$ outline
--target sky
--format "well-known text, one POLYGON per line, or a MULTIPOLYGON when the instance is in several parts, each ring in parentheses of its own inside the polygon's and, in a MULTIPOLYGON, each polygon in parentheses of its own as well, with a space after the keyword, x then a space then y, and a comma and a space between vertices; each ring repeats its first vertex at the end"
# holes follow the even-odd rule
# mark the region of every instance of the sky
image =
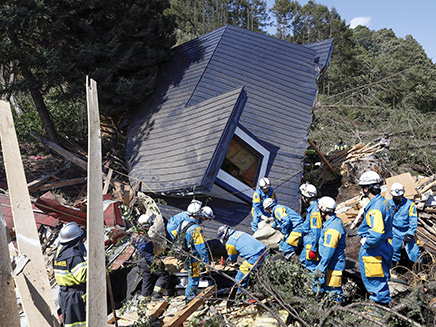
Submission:
MULTIPOLYGON (((408 0, 316 0, 316 3, 322 4, 326 6, 330 9, 334 7, 341 17, 352 28, 358 25, 364 25, 373 30, 378 30, 384 28, 392 29, 397 37, 404 37, 409 34, 413 36, 417 42, 421 44, 428 57, 432 59, 433 63, 436 63, 436 0, 418 0, 414 1, 408 0)), ((274 26, 268 28, 268 33, 275 34, 275 22, 274 26)), ((273 6, 275 0, 267 0, 268 9, 273 6)), ((299 0, 298 2, 302 5, 306 4, 308 0, 299 0)))

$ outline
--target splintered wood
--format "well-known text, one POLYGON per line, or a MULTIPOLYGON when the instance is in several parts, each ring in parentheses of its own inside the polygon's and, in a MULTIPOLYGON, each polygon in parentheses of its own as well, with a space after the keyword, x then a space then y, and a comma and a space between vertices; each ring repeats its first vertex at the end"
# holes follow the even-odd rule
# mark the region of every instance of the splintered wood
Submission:
POLYGON ((382 151, 378 143, 374 145, 370 146, 371 143, 364 145, 360 143, 349 148, 339 152, 329 157, 329 161, 331 165, 335 168, 343 167, 344 163, 349 163, 357 161, 368 160, 374 160, 369 157, 376 153, 382 151))

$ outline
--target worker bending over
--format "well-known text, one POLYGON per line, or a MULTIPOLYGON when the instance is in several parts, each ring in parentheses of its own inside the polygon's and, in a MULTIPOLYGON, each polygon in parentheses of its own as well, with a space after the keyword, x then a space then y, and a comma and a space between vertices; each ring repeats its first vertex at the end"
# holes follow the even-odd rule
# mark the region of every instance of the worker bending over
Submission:
POLYGON ((391 187, 390 192, 393 198, 389 200, 389 204, 393 210, 394 214, 393 219, 393 226, 392 231, 393 235, 392 240, 393 254, 392 261, 395 266, 401 258, 401 253, 402 245, 404 245, 407 255, 412 262, 417 262, 420 257, 421 252, 417 243, 416 229, 418 220, 416 206, 414 202, 404 197, 405 190, 403 185, 399 183, 394 183, 391 187))
POLYGON ((337 302, 342 302, 343 295, 342 288, 342 275, 345 268, 346 258, 344 250, 346 246, 346 234, 342 220, 336 216, 335 211, 336 207, 336 203, 333 198, 325 196, 320 199, 318 205, 320 214, 323 220, 321 234, 319 242, 319 250, 320 260, 315 269, 314 280, 315 278, 314 290, 317 294, 327 292, 330 298, 337 302))
POLYGON ((168 232, 170 236, 174 239, 177 233, 178 228, 183 221, 189 220, 189 216, 197 217, 198 223, 200 224, 204 221, 213 219, 215 217, 212 209, 207 206, 201 207, 201 202, 194 199, 188 207, 187 211, 181 212, 171 217, 168 222, 166 227, 168 232))
POLYGON ((253 196, 252 205, 253 203, 252 212, 253 220, 251 224, 253 232, 257 232, 259 222, 263 219, 267 219, 267 218, 271 217, 269 213, 265 211, 263 205, 262 206, 263 201, 267 198, 272 198, 277 204, 277 198, 276 194, 274 190, 271 186, 269 179, 264 177, 259 180, 259 187, 255 191, 253 196))
POLYGON ((182 221, 176 234, 177 236, 175 243, 179 237, 183 244, 183 250, 189 253, 189 257, 187 258, 188 272, 188 284, 185 293, 185 301, 188 302, 194 298, 199 284, 200 274, 199 259, 209 265, 208 251, 207 253, 206 243, 202 234, 202 230, 198 222, 200 218, 200 213, 196 217, 191 215, 188 220, 182 221))
POLYGON ((280 242, 279 251, 283 252, 286 259, 290 259, 295 256, 295 252, 302 241, 303 223, 303 218, 290 208, 283 205, 276 204, 272 198, 268 198, 263 201, 263 206, 266 211, 271 214, 274 219, 273 228, 282 230, 281 231, 285 238, 280 242))
POLYGON ((154 245, 147 233, 153 222, 150 216, 144 214, 139 217, 138 222, 138 233, 134 233, 132 236, 132 242, 138 251, 140 272, 143 277, 142 280, 142 291, 141 293, 143 297, 149 297, 150 295, 154 298, 161 298, 164 292, 168 287, 170 280, 170 276, 163 262, 154 256, 154 245))
POLYGON ((84 232, 74 221, 63 226, 59 235, 59 245, 53 259, 53 265, 55 278, 57 283, 60 287, 60 304, 63 320, 63 327, 86 327, 86 291, 87 273, 86 250, 82 238, 84 232))
POLYGON ((321 216, 318 208, 317 191, 316 187, 310 183, 306 183, 301 185, 299 189, 302 197, 303 204, 306 208, 306 217, 302 228, 304 245, 300 257, 300 262, 309 270, 313 272, 318 264, 319 260, 318 253, 318 244, 321 232, 322 222, 321 216))
POLYGON ((388 239, 392 237, 392 214, 391 209, 387 201, 380 195, 381 189, 382 179, 379 174, 373 171, 367 171, 361 175, 358 185, 362 186, 363 195, 369 198, 370 202, 366 206, 364 210, 363 222, 358 230, 358 234, 361 239, 361 246, 359 254, 359 263, 362 280, 367 290, 370 294, 369 299, 382 304, 385 304, 391 301, 390 293, 388 283, 390 276, 389 270, 391 265, 393 249, 388 239))
MULTIPOLYGON (((225 246, 228 254, 229 260, 233 262, 236 262, 238 255, 246 260, 240 266, 235 278, 237 282, 240 282, 240 286, 245 288, 248 285, 249 277, 244 277, 252 267, 256 264, 255 269, 260 268, 268 254, 268 250, 266 246, 252 236, 244 232, 236 231, 232 229, 229 226, 223 225, 218 230, 217 236, 225 246)), ((238 293, 240 293, 241 289, 238 289, 238 293)))

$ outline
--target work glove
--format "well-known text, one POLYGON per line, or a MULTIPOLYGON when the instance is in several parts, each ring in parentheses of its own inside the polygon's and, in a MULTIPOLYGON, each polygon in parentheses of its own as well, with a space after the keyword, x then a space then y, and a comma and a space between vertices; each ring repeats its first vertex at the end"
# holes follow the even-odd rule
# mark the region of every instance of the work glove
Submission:
POLYGON ((406 244, 410 242, 414 237, 414 236, 410 234, 406 234, 408 235, 405 235, 404 239, 403 239, 406 244))
POLYGON ((260 218, 263 220, 267 220, 269 217, 263 214, 261 214, 260 218))
POLYGON ((365 237, 361 238, 360 242, 362 246, 365 245, 366 241, 366 239, 368 238, 365 237))
POLYGON ((321 279, 324 275, 324 273, 318 269, 315 271, 314 278, 316 280, 321 279))
POLYGON ((316 253, 311 250, 309 250, 309 258, 311 259, 315 259, 316 257, 316 253))

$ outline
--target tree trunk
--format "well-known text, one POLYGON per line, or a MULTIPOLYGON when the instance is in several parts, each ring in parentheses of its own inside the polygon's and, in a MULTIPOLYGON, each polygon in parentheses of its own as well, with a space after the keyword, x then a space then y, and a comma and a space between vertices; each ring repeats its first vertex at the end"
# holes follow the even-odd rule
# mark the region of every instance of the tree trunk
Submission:
POLYGON ((33 87, 35 79, 31 72, 26 68, 21 67, 21 70, 25 79, 29 81, 32 86, 30 90, 31 95, 34 102, 39 115, 43 124, 44 130, 46 131, 48 139, 54 143, 59 144, 59 139, 52 119, 43 99, 41 92, 35 87, 33 87))
MULTIPOLYGON (((59 144, 59 139, 55 127, 48 110, 46 106, 41 93, 37 86, 38 84, 36 79, 28 67, 21 62, 19 62, 19 66, 22 74, 30 86, 29 89, 37 110, 43 124, 45 130, 50 141, 59 144)), ((21 50, 21 44, 17 36, 13 31, 9 31, 9 37, 12 43, 16 47, 21 50)))

